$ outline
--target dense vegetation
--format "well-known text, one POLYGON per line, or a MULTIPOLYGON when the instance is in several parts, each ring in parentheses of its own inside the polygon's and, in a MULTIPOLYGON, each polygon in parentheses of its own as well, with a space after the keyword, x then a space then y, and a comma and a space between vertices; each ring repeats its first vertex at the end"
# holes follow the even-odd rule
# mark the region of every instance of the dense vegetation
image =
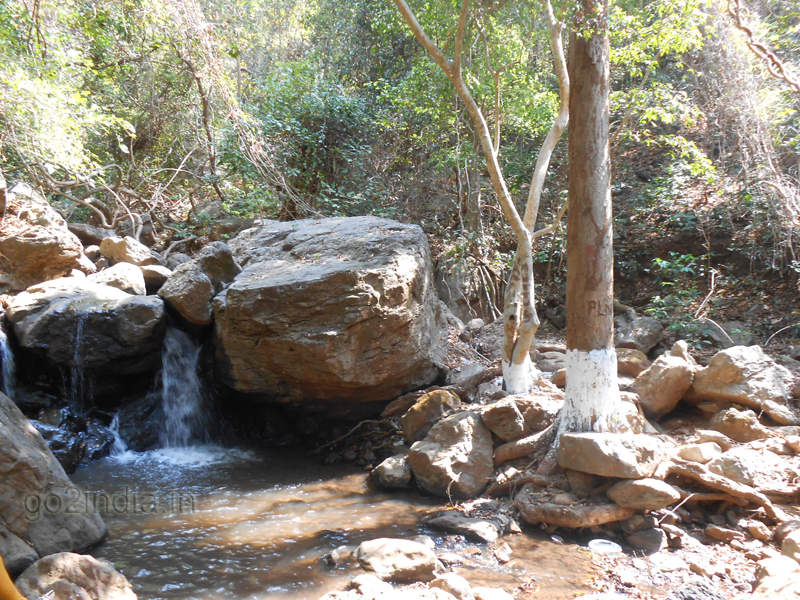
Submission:
MULTIPOLYGON (((496 304, 513 251, 513 239, 499 212, 470 120, 443 74, 415 41, 391 2, 304 0, 3 0, 0 4, 0 170, 10 184, 24 180, 40 188, 71 220, 152 232, 155 244, 200 243, 220 217, 292 219, 309 216, 376 214, 421 224, 435 243, 441 266, 469 265, 473 287, 485 305, 496 304)), ((617 278, 626 300, 685 330, 714 305, 700 306, 709 291, 733 290, 749 277, 793 279, 800 270, 796 232, 800 209, 800 88, 796 83, 800 69, 800 9, 792 0, 624 0, 612 2, 612 145, 617 225, 617 278), (743 24, 775 59, 756 55, 743 24)), ((502 165, 514 199, 524 204, 536 154, 558 108, 558 92, 546 31, 536 2, 482 0, 474 3, 464 73, 492 126, 499 124, 502 165)), ((539 240, 534 250, 542 280, 558 302, 563 274, 564 228, 539 240)), ((452 38, 459 3, 434 0, 411 3, 431 36, 441 43, 452 38)), ((566 145, 557 148, 543 195, 540 224, 550 224, 566 193, 566 145)), ((799 320, 790 312, 769 325, 772 332, 799 320)), ((571 4, 557 3, 556 12, 569 23, 571 4)))

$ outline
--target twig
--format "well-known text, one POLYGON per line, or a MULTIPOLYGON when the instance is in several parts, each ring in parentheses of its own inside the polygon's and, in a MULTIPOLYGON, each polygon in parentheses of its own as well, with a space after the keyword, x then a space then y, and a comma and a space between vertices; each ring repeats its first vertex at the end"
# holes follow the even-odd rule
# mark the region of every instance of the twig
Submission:
POLYGON ((381 419, 377 420, 373 419, 362 421, 345 434, 321 446, 312 453, 317 453, 321 452, 325 448, 331 446, 345 439, 351 435, 359 429, 362 425, 369 424, 389 424, 394 426, 389 420, 381 419))

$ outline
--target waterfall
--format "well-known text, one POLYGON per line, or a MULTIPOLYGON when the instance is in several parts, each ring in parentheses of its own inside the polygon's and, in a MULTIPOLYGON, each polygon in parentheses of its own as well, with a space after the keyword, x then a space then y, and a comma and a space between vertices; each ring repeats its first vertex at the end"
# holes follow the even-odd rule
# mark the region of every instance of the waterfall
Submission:
POLYGON ((14 400, 14 390, 16 382, 16 370, 14 357, 5 332, 0 326, 0 361, 2 361, 2 372, 1 370, 2 384, 1 389, 4 394, 14 400))
POLYGON ((205 417, 204 413, 202 384, 198 369, 198 365, 201 349, 187 334, 175 328, 171 328, 166 332, 162 357, 161 388, 164 417, 163 427, 160 436, 160 441, 164 447, 187 447, 200 434, 205 417))
POLYGON ((110 455, 115 456, 123 455, 128 452, 128 448, 125 442, 119 432, 120 423, 119 420, 119 413, 115 414, 109 427, 109 430, 115 440, 110 455))
POLYGON ((76 329, 74 341, 74 348, 70 381, 70 398, 71 404, 75 407, 82 407, 85 393, 84 384, 83 352, 84 338, 83 334, 85 325, 88 319, 88 312, 79 312, 76 321, 76 329))

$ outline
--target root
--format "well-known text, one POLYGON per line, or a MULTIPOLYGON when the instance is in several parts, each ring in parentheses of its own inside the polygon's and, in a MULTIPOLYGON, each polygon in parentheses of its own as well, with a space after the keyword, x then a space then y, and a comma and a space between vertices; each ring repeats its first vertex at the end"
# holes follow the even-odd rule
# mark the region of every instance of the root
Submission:
POLYGON ((539 432, 514 441, 508 442, 498 447, 494 454, 494 463, 495 467, 499 466, 511 460, 527 456, 537 451, 545 446, 554 442, 556 435, 556 428, 552 425, 547 428, 539 432))
POLYGON ((659 475, 667 476, 674 474, 694 480, 708 487, 725 493, 735 498, 740 498, 763 507, 768 517, 779 522, 785 520, 785 516, 781 510, 775 507, 767 496, 746 485, 738 483, 727 478, 710 472, 704 466, 694 463, 674 460, 670 463, 659 469, 659 475))

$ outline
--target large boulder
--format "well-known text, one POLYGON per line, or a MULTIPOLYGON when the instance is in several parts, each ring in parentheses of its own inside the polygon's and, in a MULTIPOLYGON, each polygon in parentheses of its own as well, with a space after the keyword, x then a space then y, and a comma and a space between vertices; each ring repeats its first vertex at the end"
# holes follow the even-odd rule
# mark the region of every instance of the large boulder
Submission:
POLYGON ((617 326, 615 333, 615 346, 618 348, 628 348, 638 350, 645 354, 655 347, 662 338, 664 332, 664 328, 660 321, 649 316, 635 317, 631 321, 621 316, 616 319, 617 326))
POLYGON ((800 425, 800 415, 791 408, 792 388, 795 378, 788 369, 777 364, 758 346, 736 346, 717 353, 711 360, 706 368, 699 370, 695 375, 693 382, 684 399, 696 404, 706 401, 717 401, 735 403, 764 412, 780 425, 800 425))
POLYGON ((370 412, 379 403, 432 383, 440 373, 437 364, 443 356, 445 337, 438 301, 431 287, 431 265, 427 240, 420 227, 372 217, 361 217, 272 223, 243 232, 229 244, 243 270, 231 285, 214 299, 218 373, 223 383, 236 390, 259 397, 338 415, 370 412))
POLYGON ((111 563, 89 556, 66 552, 62 552, 41 559, 31 566, 16 580, 15 584, 21 594, 30 600, 34 600, 53 590, 53 600, 136 600, 137 596, 125 576, 118 572, 111 563))
POLYGON ((641 372, 628 390, 639 395, 641 406, 646 416, 651 419, 659 419, 674 409, 692 384, 696 368, 680 357, 666 354, 659 357, 649 368, 641 372))
POLYGON ((66 275, 73 269, 79 269, 83 250, 81 242, 68 228, 66 221, 38 194, 27 185, 17 184, 7 192, 0 235, 0 293, 21 291, 32 285, 66 275))
POLYGON ((36 285, 14 298, 6 313, 22 348, 46 357, 48 361, 60 367, 79 367, 91 376, 100 372, 128 375, 154 371, 160 363, 160 347, 166 325, 163 303, 160 298, 152 296, 134 296, 115 288, 78 278, 63 278, 59 280, 36 285))
POLYGON ((27 568, 39 557, 58 552, 83 550, 100 542, 106 535, 107 529, 91 502, 78 487, 73 486, 39 433, 11 400, 0 393, 0 552, 10 573, 17 574, 27 568), (70 506, 79 510, 66 510, 70 506))
POLYGON ((422 489, 437 496, 460 498, 474 498, 484 489, 493 473, 493 447, 491 433, 483 423, 480 416, 474 412, 461 412, 439 422, 432 428, 424 440, 414 443, 408 455, 408 461, 418 486, 422 489))

